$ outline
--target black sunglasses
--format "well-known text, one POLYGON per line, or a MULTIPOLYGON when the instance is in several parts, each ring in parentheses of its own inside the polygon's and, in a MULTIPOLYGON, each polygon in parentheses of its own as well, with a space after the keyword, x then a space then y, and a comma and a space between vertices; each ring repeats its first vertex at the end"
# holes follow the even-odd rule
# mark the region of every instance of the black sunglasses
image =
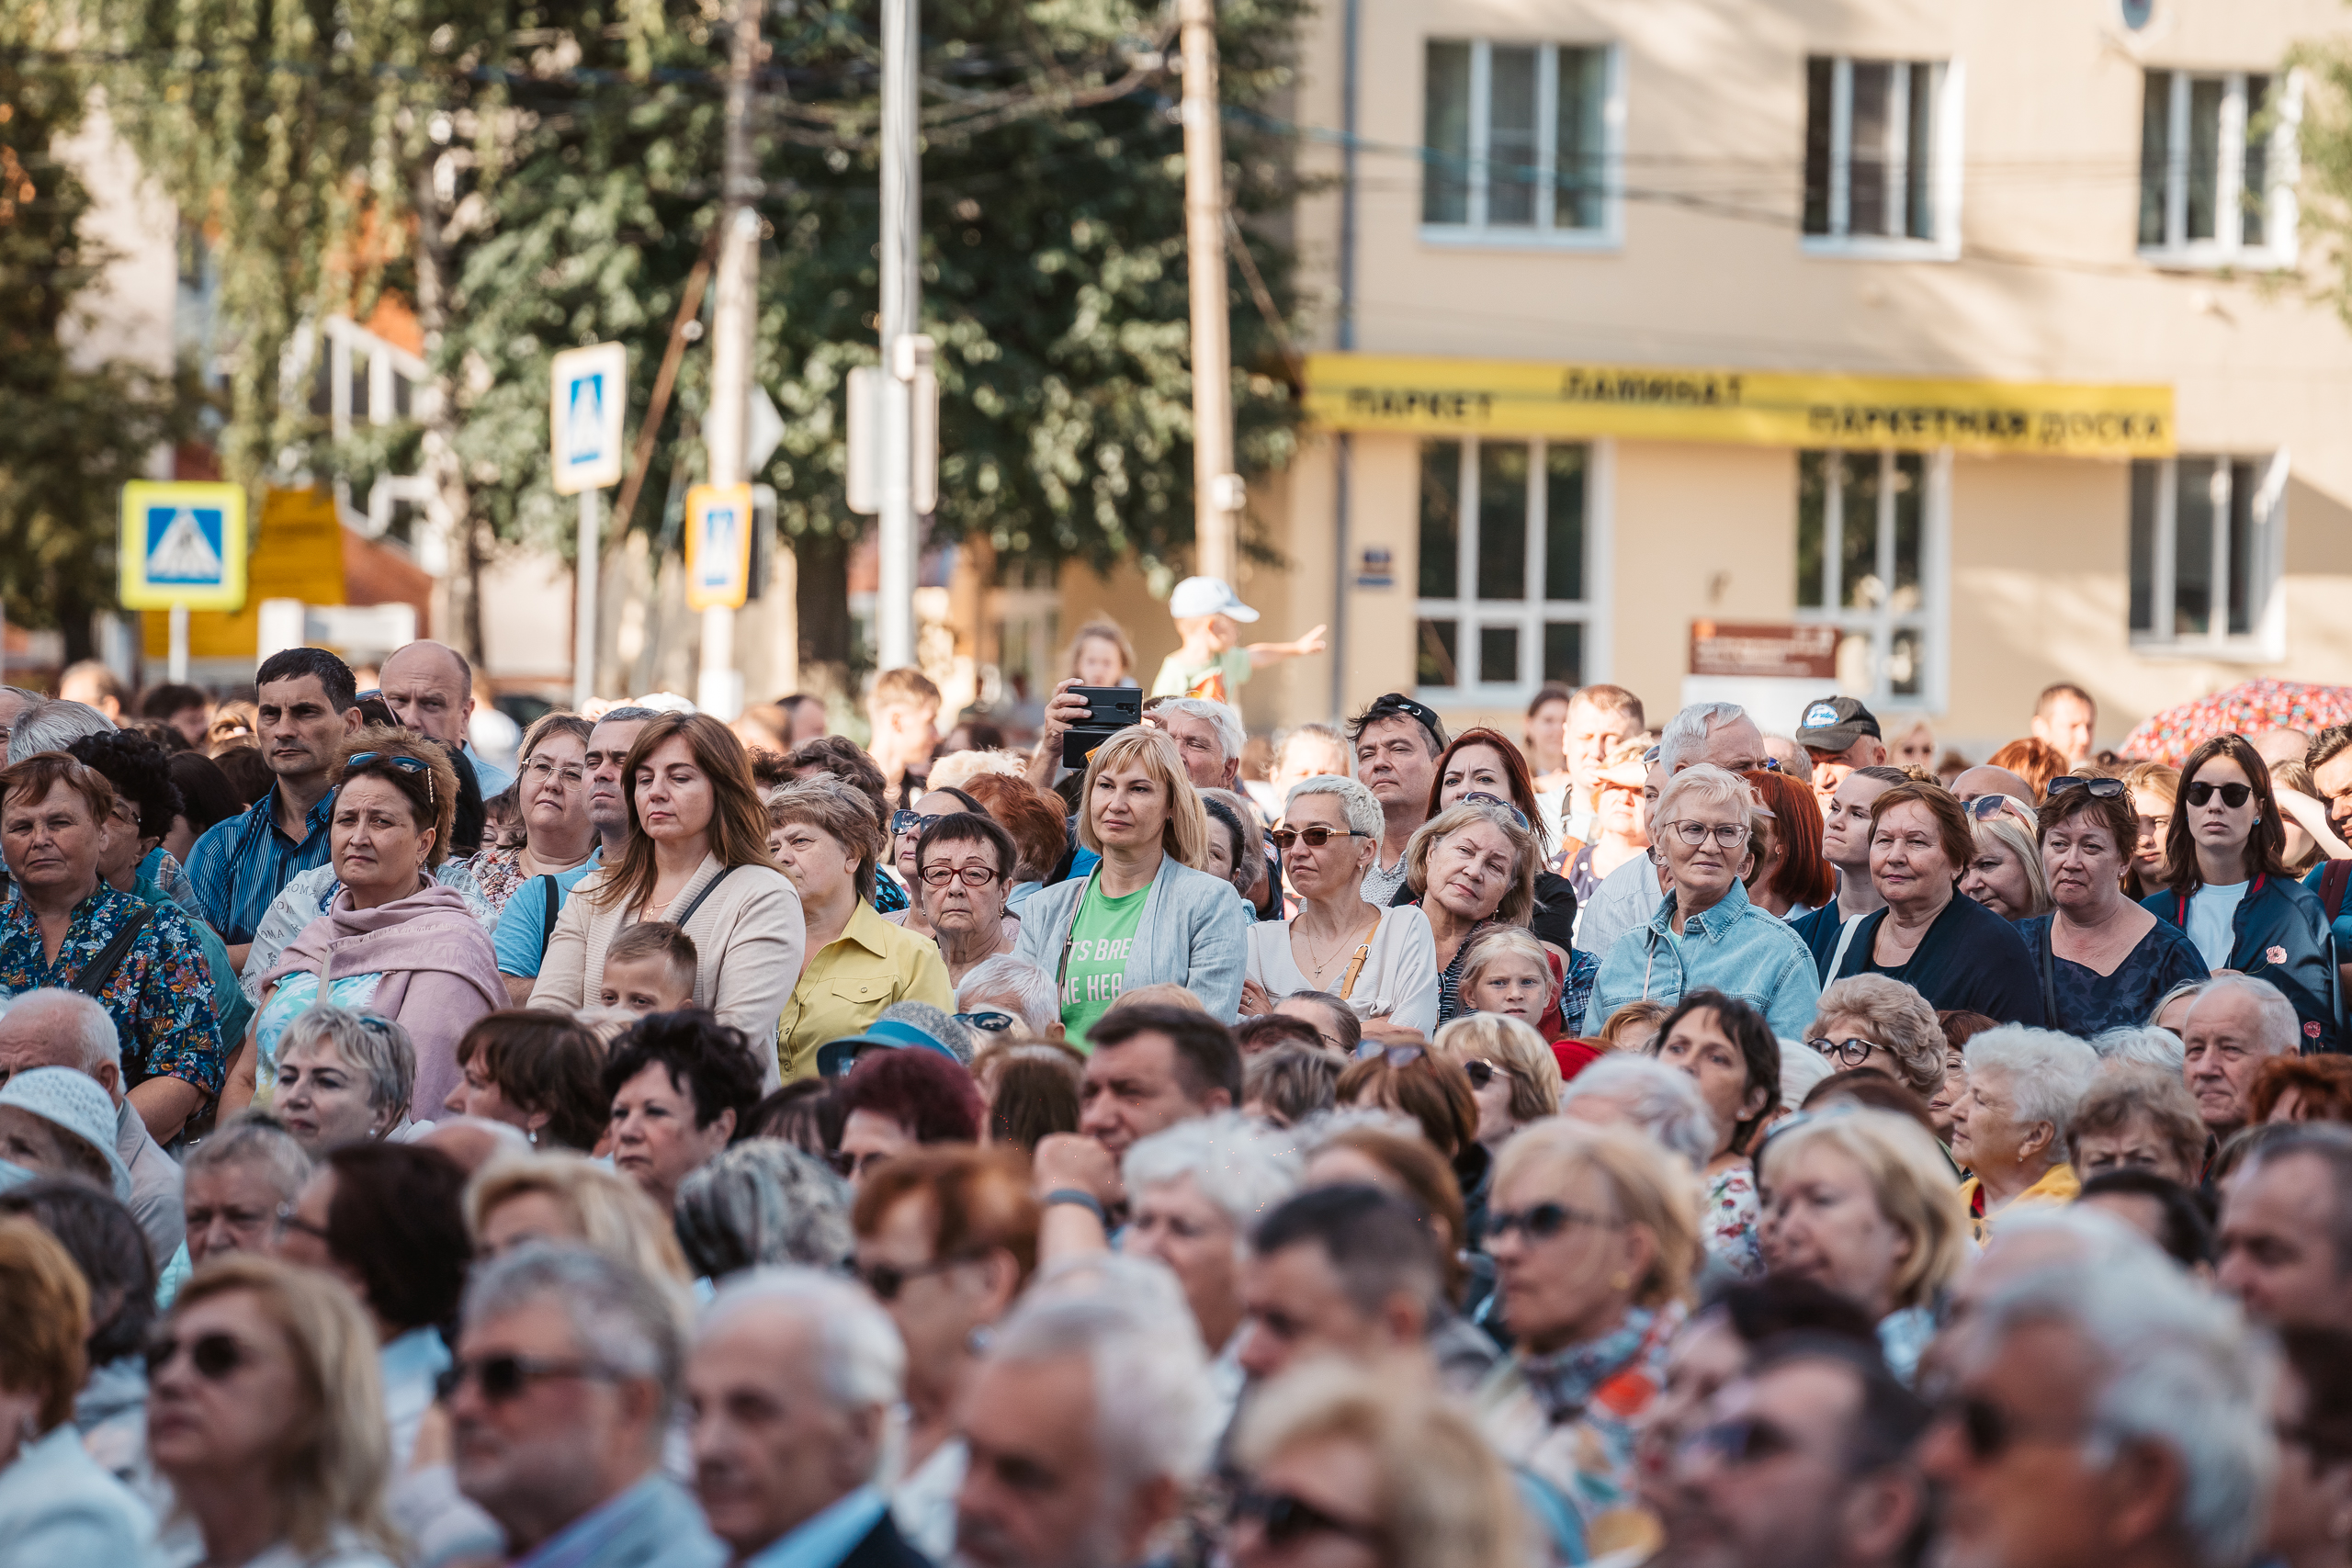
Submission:
POLYGON ((629 1375, 594 1360, 541 1359, 507 1352, 459 1360, 441 1371, 435 1379, 436 1398, 447 1403, 469 1380, 476 1382, 484 1400, 493 1404, 506 1403, 520 1395, 531 1382, 560 1378, 575 1378, 617 1382, 629 1375))
POLYGON ((1489 1213, 1486 1232, 1488 1241, 1522 1230, 1531 1241, 1544 1241, 1556 1236, 1572 1224, 1585 1224, 1605 1229, 1619 1228, 1620 1222, 1589 1212, 1547 1201, 1520 1211, 1496 1210, 1489 1213))
POLYGON ((198 1376, 210 1382, 222 1382, 251 1359, 250 1353, 233 1336, 217 1332, 199 1336, 185 1342, 171 1335, 162 1335, 151 1340, 144 1352, 145 1374, 151 1382, 162 1374, 186 1345, 191 1367, 198 1376))
POLYGON ((2052 779, 2045 791, 2045 796, 2053 796, 2064 791, 2078 787, 2085 788, 2093 798, 2112 798, 2125 795, 2127 787, 2123 781, 2109 777, 2064 775, 2052 779))
POLYGON ((1487 792, 1469 792, 1461 796, 1458 804, 1474 804, 1496 807, 1507 811, 1518 827, 1523 830, 1529 828, 1528 818, 1513 803, 1487 792))
POLYGON ((1017 1021, 1013 1014, 999 1010, 989 1009, 967 1012, 958 1012, 953 1015, 956 1020, 970 1027, 991 1032, 1003 1032, 1011 1030, 1017 1021))
POLYGON ((364 765, 379 761, 409 775, 422 778, 426 790, 428 805, 435 803, 435 796, 430 765, 422 760, 412 756, 371 750, 352 755, 345 761, 345 775, 347 780, 351 772, 364 765))
POLYGON ((1435 711, 1400 694, 1390 693, 1376 700, 1365 712, 1362 722, 1365 725, 1381 718, 1400 716, 1409 716, 1421 725, 1435 742, 1442 734, 1442 725, 1435 711))
POLYGON ((927 830, 932 825, 941 819, 938 815, 922 815, 910 809, 902 808, 894 811, 889 828, 894 835, 902 835, 911 830, 922 829, 927 830))
POLYGON ((1292 1494, 1246 1487, 1236 1494, 1230 1506, 1230 1522, 1255 1521, 1268 1545, 1280 1550, 1313 1534, 1329 1533, 1378 1547, 1385 1538, 1378 1527, 1345 1521, 1292 1494))
POLYGON ((1514 1076, 1509 1067, 1482 1058, 1465 1058, 1461 1064, 1474 1089, 1482 1090, 1487 1088, 1499 1077, 1514 1076))
POLYGON ((2225 806, 2233 810, 2243 807, 2253 794, 2252 786, 2245 783, 2217 784, 2199 782, 2186 785, 2182 793, 2189 806, 2200 807, 2208 804, 2215 794, 2219 793, 2225 806))
POLYGON ((1304 829, 1280 828, 1270 830, 1268 837, 1279 851, 1285 852, 1297 842, 1304 841, 1308 847, 1317 849, 1324 847, 1333 839, 1369 836, 1351 829, 1339 829, 1321 825, 1315 825, 1304 829))
POLYGON ((1966 804, 1969 813, 1977 819, 1988 819, 2012 807, 2030 813, 2030 808, 2008 795, 1996 792, 1978 796, 1966 804))

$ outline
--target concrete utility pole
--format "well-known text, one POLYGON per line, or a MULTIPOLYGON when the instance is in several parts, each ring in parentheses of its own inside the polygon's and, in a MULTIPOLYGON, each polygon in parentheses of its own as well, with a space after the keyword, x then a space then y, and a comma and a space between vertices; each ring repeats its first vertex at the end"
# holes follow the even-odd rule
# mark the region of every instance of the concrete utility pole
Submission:
MULTIPOLYGON (((752 205, 760 192, 750 140, 752 77, 760 57, 759 26, 763 0, 734 0, 733 34, 725 111, 724 197, 712 335, 712 400, 705 428, 709 483, 721 487, 745 483, 761 219, 752 205)), ((743 707, 742 678, 735 664, 735 610, 713 606, 703 611, 702 643, 696 704, 704 711, 731 722, 743 707)))
POLYGON ((916 631, 912 599, 918 555, 912 383, 923 366, 917 364, 920 319, 921 178, 918 0, 882 0, 880 272, 881 421, 876 649, 879 669, 915 664, 916 631))
POLYGON ((1225 200, 1214 0, 1179 0, 1182 73, 1182 114, 1184 138, 1194 422, 1196 517, 1196 572, 1233 582, 1238 567, 1237 522, 1246 496, 1235 468, 1230 384, 1230 344, 1223 229, 1225 200))

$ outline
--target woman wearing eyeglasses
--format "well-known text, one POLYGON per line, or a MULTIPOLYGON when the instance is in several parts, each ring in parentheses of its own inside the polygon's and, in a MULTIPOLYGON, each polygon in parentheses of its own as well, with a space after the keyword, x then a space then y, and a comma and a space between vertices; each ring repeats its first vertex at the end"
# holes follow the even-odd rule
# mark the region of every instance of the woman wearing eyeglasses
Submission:
POLYGON ((976 966, 999 954, 1011 955, 1016 943, 1019 921, 1008 919, 1004 900, 1019 856, 1011 836, 989 817, 973 812, 959 812, 941 817, 922 830, 907 869, 920 895, 915 908, 922 912, 933 931, 952 985, 958 987, 976 966))
POLYGON ((477 886, 492 908, 503 911, 515 892, 534 876, 560 876, 588 863, 598 848, 599 839, 589 818, 586 754, 593 727, 578 715, 558 712, 542 716, 525 734, 519 751, 515 795, 525 832, 525 843, 514 849, 486 849, 474 857, 472 867, 477 886))
POLYGON ((1867 1067, 1904 1085, 1930 1102, 1943 1090, 1949 1045, 1935 1010, 1913 987, 1881 975, 1860 975, 1833 982, 1822 991, 1815 1020, 1804 1037, 1805 1043, 1838 1072, 1867 1067))
POLYGON ((2211 967, 2186 933, 2132 900, 2125 889, 2138 828, 2131 792, 2122 779, 2059 777, 2039 814, 2039 858, 2053 897, 2053 911, 2017 922, 2033 961, 2032 976, 2041 987, 2046 1025, 2086 1039, 2112 1027, 2137 1026, 2175 986, 2204 980, 2211 967))
POLYGON ((893 812, 890 825, 892 851, 888 868, 910 895, 907 908, 887 913, 883 918, 920 935, 934 935, 918 871, 918 843, 931 828, 949 815, 986 814, 986 809, 974 796, 960 789, 944 788, 929 791, 914 801, 911 807, 893 812))
POLYGON ((1602 960, 1587 1016, 1605 1019, 1628 1001, 1655 1000, 1672 1004, 1692 989, 1712 988, 1747 1003, 1763 1014, 1776 1035, 1797 1039, 1813 1017, 1819 991, 1812 954, 1790 927, 1750 902, 1741 881, 1749 859, 1753 792, 1742 778, 1704 762, 1675 774, 1663 787, 1652 813, 1652 856, 1667 867, 1668 894, 1646 923, 1628 932, 1602 960))
POLYGON ((392 1535, 382 1510, 390 1467, 384 1403, 374 1338, 362 1308, 346 1287, 322 1273, 246 1253, 208 1263, 185 1283, 148 1354, 148 1453, 158 1472, 172 1484, 202 1540, 204 1565, 254 1564, 256 1568, 390 1568, 392 1535))
POLYGON ((1939 1010, 1979 1011, 1999 1021, 2040 1026, 2043 1018, 2039 985, 2032 978, 2029 955, 2015 928, 1994 910, 1959 894, 1958 886, 1975 847, 1970 808, 1939 785, 1908 782, 1887 790, 1873 802, 1870 842, 1871 880, 1886 906, 1857 922, 1831 978, 1877 972, 1908 984, 1939 1010))
POLYGON ((1459 1065, 1468 1078, 1479 1116, 1476 1140, 1493 1154, 1523 1126, 1556 1113, 1563 1086, 1559 1065, 1551 1046, 1522 1019, 1497 1013, 1470 1013, 1440 1028, 1433 1043, 1436 1054, 1459 1065))
POLYGON ((354 734, 337 768, 330 826, 331 859, 339 887, 323 914, 305 926, 264 975, 265 996, 235 1071, 244 1094, 223 1093, 224 1110, 242 1109, 255 1080, 276 1082, 276 1044, 296 1015, 321 1002, 391 1020, 404 1029, 415 1051, 410 1104, 437 1108, 462 1081, 455 1043, 477 1020, 510 1004, 492 942, 463 896, 431 874, 446 860, 456 804, 456 774, 442 747, 401 729, 374 727, 354 734))
POLYGON ((1382 908, 1362 897, 1363 874, 1376 853, 1385 814, 1368 787, 1352 779, 1323 774, 1294 784, 1285 802, 1283 825, 1272 832, 1299 911, 1287 920, 1250 925, 1241 1008, 1244 1017, 1272 1011, 1275 998, 1301 990, 1325 991, 1343 1000, 1363 1020, 1371 1036, 1424 1036, 1437 1027, 1439 1004, 1434 939, 1423 910, 1409 905, 1382 908))
POLYGON ((2284 831, 2265 761, 2242 736, 2217 736, 2197 748, 2181 772, 2182 786, 2165 844, 2171 874, 2166 887, 2143 901, 2149 912, 2187 932, 2211 969, 2236 969, 2276 987, 2295 1008, 2306 1050, 2334 1049, 2335 982, 2326 918, 2317 896, 2288 876, 2283 866, 2284 831))

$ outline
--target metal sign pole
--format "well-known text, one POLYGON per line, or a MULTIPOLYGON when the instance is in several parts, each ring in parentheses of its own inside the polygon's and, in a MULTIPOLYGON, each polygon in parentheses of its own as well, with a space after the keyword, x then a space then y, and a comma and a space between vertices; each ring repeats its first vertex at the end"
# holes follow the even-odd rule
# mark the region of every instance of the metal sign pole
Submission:
POLYGON ((189 608, 185 603, 175 602, 168 609, 169 641, 168 646, 167 678, 174 684, 186 684, 189 677, 189 608))
POLYGON ((575 574, 576 622, 572 705, 574 712, 583 712, 596 694, 595 675, 601 542, 600 490, 592 487, 579 492, 579 527, 575 574))
POLYGON ((911 388, 917 370, 912 337, 920 331, 921 174, 918 0, 882 0, 882 150, 879 261, 882 425, 876 642, 878 667, 885 670, 915 663, 916 630, 913 604, 919 541, 914 495, 911 388))

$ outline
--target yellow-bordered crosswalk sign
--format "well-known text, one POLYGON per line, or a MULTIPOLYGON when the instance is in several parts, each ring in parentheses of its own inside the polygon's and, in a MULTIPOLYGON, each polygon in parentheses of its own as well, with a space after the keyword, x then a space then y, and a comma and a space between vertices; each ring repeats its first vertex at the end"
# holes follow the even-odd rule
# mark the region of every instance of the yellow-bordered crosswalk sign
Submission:
POLYGON ((132 481, 124 485, 120 505, 119 600, 126 609, 165 609, 176 604, 192 609, 233 611, 241 608, 246 595, 247 541, 246 494, 242 485, 222 482, 132 481))

